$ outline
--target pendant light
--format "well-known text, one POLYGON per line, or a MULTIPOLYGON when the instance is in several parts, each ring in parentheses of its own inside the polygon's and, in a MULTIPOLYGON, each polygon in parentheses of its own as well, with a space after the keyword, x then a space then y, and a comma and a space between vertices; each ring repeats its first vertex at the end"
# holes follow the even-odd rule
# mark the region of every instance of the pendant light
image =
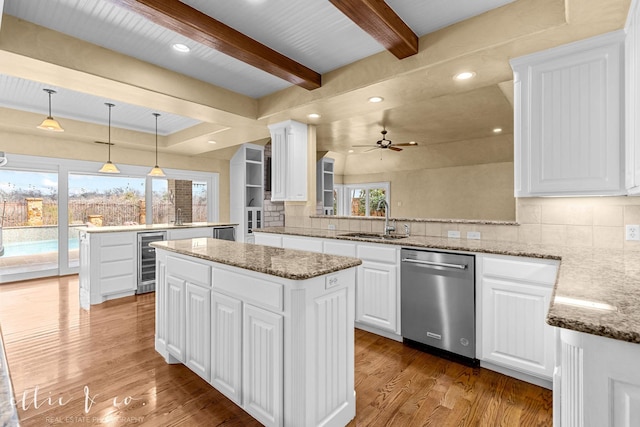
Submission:
POLYGON ((100 173, 119 174, 120 172, 116 165, 111 162, 110 157, 110 151, 112 143, 111 142, 111 110, 115 105, 111 103, 104 103, 109 108, 108 129, 108 143, 107 141, 108 149, 108 160, 102 167, 99 171, 100 173))
POLYGON ((158 121, 159 113, 152 113, 155 117, 155 156, 156 160, 155 165, 149 173, 148 176, 162 177, 166 176, 162 169, 158 165, 158 124, 157 126, 158 121))
POLYGON ((56 93, 56 91, 51 89, 42 89, 48 93, 49 101, 49 113, 47 117, 37 128, 48 131, 57 132, 64 132, 64 129, 60 126, 59 122, 53 119, 51 112, 51 95, 56 93))

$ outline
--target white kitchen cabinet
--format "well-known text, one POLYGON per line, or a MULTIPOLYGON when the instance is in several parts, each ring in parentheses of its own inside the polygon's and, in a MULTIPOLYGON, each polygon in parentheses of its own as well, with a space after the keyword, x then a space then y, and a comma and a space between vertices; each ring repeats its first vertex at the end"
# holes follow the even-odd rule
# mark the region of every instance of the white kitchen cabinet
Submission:
POLYGON ((283 316, 245 303, 243 308, 242 359, 243 389, 243 402, 245 410, 256 419, 266 426, 282 426, 283 417, 283 316))
POLYGON ((394 333, 399 334, 399 289, 398 248, 380 245, 357 244, 357 257, 363 261, 357 270, 356 285, 356 320, 357 324, 370 326, 394 333))
POLYGON ((246 143, 240 146, 230 161, 230 218, 232 222, 238 223, 236 241, 246 242, 254 229, 262 227, 263 215, 264 185, 264 146, 246 143))
POLYGON ((214 291, 212 295, 212 329, 211 352, 212 357, 211 364, 211 384, 226 396, 237 404, 242 406, 242 354, 241 350, 242 338, 242 301, 214 291))
POLYGON ((639 344, 558 328, 557 333, 558 358, 554 378, 553 409, 554 427, 598 427, 602 426, 621 427, 637 426, 640 419, 640 350, 639 344))
POLYGON ((272 178, 271 183, 272 201, 307 201, 307 146, 308 142, 307 125, 292 120, 282 122, 270 125, 272 148, 272 178))
POLYGON ((81 231, 80 236, 80 253, 81 263, 79 275, 80 297, 80 304, 83 309, 90 309, 90 305, 99 304, 110 299, 133 295, 137 287, 137 234, 130 232, 92 233, 81 231))
POLYGON ((321 253, 323 252, 323 244, 321 239, 307 237, 284 235, 282 237, 282 248, 301 250, 314 252, 321 253))
POLYGON ((171 228, 167 230, 167 240, 178 240, 196 238, 213 238, 213 227, 186 227, 184 228, 171 228))
POLYGON ((205 380, 210 382, 211 347, 210 343, 211 335, 211 320, 210 322, 211 311, 210 307, 211 301, 211 291, 208 287, 200 286, 194 283, 186 282, 186 295, 185 328, 186 332, 185 347, 185 365, 205 380))
POLYGON ((171 275, 167 275, 166 292, 166 343, 167 351, 179 362, 184 363, 185 359, 184 355, 185 341, 185 280, 171 275))
POLYGON ((549 381, 552 379, 555 351, 554 328, 546 324, 546 316, 556 278, 558 265, 557 261, 533 259, 517 257, 478 255, 476 265, 481 265, 477 272, 479 277, 481 293, 481 300, 478 306, 481 316, 478 327, 481 328, 479 360, 511 369, 549 381))
POLYGON ((626 174, 625 178, 627 191, 631 194, 640 194, 640 119, 639 121, 640 111, 640 2, 634 1, 631 6, 626 27, 627 35, 625 41, 625 86, 626 118, 625 122, 626 130, 625 138, 626 146, 626 174))
POLYGON ((356 257, 356 245, 355 243, 340 241, 339 240, 325 239, 323 243, 323 253, 333 255, 353 257, 356 257))
POLYGON ((254 233, 254 237, 255 239, 254 243, 261 245, 277 247, 282 247, 282 235, 273 234, 258 232, 260 233, 254 233))
POLYGON ((623 178, 623 139, 622 116, 624 97, 624 84, 622 71, 624 32, 617 31, 511 60, 514 73, 514 139, 515 197, 577 195, 617 195, 626 193, 623 178))
POLYGON ((334 206, 334 159, 324 157, 317 161, 316 174, 316 201, 320 210, 319 214, 324 215, 335 215, 334 206))

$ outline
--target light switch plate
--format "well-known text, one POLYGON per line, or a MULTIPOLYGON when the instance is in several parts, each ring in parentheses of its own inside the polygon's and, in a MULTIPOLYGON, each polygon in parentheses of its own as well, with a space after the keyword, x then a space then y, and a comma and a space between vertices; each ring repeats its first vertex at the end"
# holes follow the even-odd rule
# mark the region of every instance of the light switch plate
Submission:
POLYGON ((476 240, 480 240, 481 238, 481 233, 477 231, 471 231, 467 232, 467 239, 476 240))
POLYGON ((335 230, 336 228, 337 227, 333 224, 329 224, 328 226, 328 230, 335 230))
POLYGON ((450 230, 447 232, 448 238, 460 238, 460 231, 453 230, 450 230))

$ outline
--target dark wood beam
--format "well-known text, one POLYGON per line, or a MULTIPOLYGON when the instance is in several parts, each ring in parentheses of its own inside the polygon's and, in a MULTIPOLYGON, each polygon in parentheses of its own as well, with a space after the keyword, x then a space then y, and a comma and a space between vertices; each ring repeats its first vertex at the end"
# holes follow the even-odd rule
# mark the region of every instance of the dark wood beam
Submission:
POLYGON ((418 37, 391 8, 382 0, 330 0, 330 2, 370 35, 374 38, 399 59, 402 59, 418 53, 418 37))
POLYGON ((157 24, 174 31, 197 42, 212 48, 294 84, 309 90, 321 87, 321 75, 314 71, 266 46, 213 18, 177 0, 108 0, 111 2, 141 15, 157 24))

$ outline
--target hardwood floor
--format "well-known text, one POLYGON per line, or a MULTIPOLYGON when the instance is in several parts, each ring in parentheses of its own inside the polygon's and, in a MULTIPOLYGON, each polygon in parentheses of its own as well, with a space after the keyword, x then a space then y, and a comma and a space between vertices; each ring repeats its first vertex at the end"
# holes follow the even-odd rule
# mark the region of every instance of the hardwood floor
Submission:
MULTIPOLYGON (((154 294, 125 298, 95 306, 89 312, 79 309, 77 275, 0 285, 0 321, 22 426, 66 425, 225 426, 254 426, 258 423, 183 365, 169 365, 154 351, 154 294)), ((427 354, 405 345, 356 329, 355 356, 355 375, 357 399, 356 418, 348 426, 552 426, 552 399, 550 391, 480 368, 471 368, 427 354)))

